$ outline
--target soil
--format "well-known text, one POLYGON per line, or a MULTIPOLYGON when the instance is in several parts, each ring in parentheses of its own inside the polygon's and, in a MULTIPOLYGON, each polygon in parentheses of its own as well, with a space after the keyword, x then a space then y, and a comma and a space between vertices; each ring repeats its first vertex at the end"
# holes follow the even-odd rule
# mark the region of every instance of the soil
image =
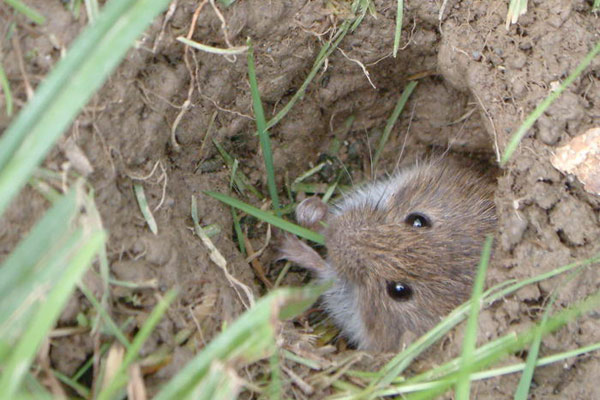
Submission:
MULTIPOLYGON (((172 360, 146 374, 146 383, 151 389, 173 375, 197 351, 246 308, 220 269, 210 261, 206 247, 193 234, 189 199, 196 195, 202 225, 217 224, 221 231, 211 239, 226 259, 228 271, 260 297, 268 290, 238 250, 230 209, 202 191, 229 191, 230 173, 211 141, 216 141, 239 160, 241 169, 262 193, 267 193, 263 160, 255 132, 245 55, 229 58, 185 49, 175 38, 187 34, 200 1, 179 0, 172 16, 160 15, 47 158, 44 167, 62 173, 66 167, 86 176, 95 191, 97 204, 110 237, 106 248, 114 278, 150 286, 135 290, 113 285, 111 293, 112 315, 120 323, 133 316, 128 333, 134 333, 156 302, 156 294, 173 287, 180 291, 176 302, 142 350, 145 356, 164 346, 174 349, 172 360), (141 181, 158 224, 158 235, 151 234, 141 215, 132 186, 141 181), (185 345, 174 342, 176 334, 188 328, 191 333, 185 345)), ((374 13, 368 12, 362 23, 341 42, 291 112, 270 130, 279 188, 324 159, 332 163, 313 179, 316 183, 333 183, 342 164, 346 172, 341 183, 360 182, 441 150, 494 168, 510 137, 524 119, 577 65, 600 39, 600 23, 590 0, 532 0, 518 23, 505 28, 508 2, 449 1, 440 16, 440 2, 406 1, 399 57, 392 58, 396 1, 374 1, 374 13), (371 153, 405 85, 416 77, 419 83, 393 130, 379 169, 371 171, 371 153), (336 157, 332 157, 331 146, 336 142, 342 145, 336 157)), ((506 167, 498 170, 496 200, 499 217, 496 248, 487 286, 509 279, 523 279, 600 253, 600 197, 587 193, 574 177, 561 175, 550 163, 554 148, 600 123, 600 56, 586 70, 538 120, 506 167)), ((268 119, 288 102, 305 79, 321 47, 348 13, 349 1, 296 1, 238 0, 229 9, 218 4, 225 26, 209 2, 200 10, 192 39, 213 46, 244 45, 248 36, 253 41, 260 92, 268 119)), ((34 26, 3 3, 0 8, 2 38, 13 25, 16 40, 2 40, 1 56, 19 109, 27 100, 25 76, 34 89, 88 22, 83 11, 77 18, 66 7, 70 1, 27 0, 48 19, 44 26, 34 26)), ((539 319, 546 298, 558 288, 557 310, 599 290, 597 263, 570 281, 560 277, 529 286, 483 312, 480 321, 481 342, 527 327, 539 319)), ((600 398, 597 380, 600 358, 594 353, 536 370, 530 398, 559 399, 600 398)), ((48 206, 45 198, 28 186, 3 217, 0 226, 0 259, 5 257, 48 206)), ((541 356, 600 341, 599 313, 590 313, 543 340, 541 356)), ((95 343, 88 334, 77 334, 51 340, 50 359, 54 367, 69 376, 93 354, 95 343)), ((518 379, 518 374, 476 383, 476 398, 512 398, 518 379)), ((93 308, 81 294, 76 294, 59 320, 59 326, 76 326, 78 314, 93 315, 93 308)), ((266 278, 273 283, 283 268, 272 242, 258 259, 266 271, 266 278)), ((432 350, 435 363, 460 351, 460 328, 432 350)), ((267 241, 266 228, 247 216, 242 222, 253 248, 259 250, 267 241)), ((303 271, 291 269, 282 285, 301 285, 310 279, 303 271)), ((86 280, 98 296, 102 289, 93 273, 86 280)), ((0 126, 3 130, 11 121, 2 110, 0 126)), ((241 198, 260 207, 261 200, 249 195, 241 198)), ((290 397, 301 392, 290 386, 290 397)), ((525 353, 512 357, 519 362, 525 353)))

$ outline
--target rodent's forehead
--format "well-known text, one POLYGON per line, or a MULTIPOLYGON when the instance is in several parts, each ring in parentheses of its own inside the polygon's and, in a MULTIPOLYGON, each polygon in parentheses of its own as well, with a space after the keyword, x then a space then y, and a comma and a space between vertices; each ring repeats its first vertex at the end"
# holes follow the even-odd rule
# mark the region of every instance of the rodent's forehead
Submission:
POLYGON ((416 178, 417 171, 411 168, 396 174, 390 178, 365 184, 345 195, 342 200, 334 205, 333 210, 334 215, 340 215, 352 210, 378 211, 386 208, 393 196, 397 195, 398 191, 407 186, 416 178))
POLYGON ((397 216, 401 214, 413 212, 424 212, 443 217, 450 217, 455 214, 465 216, 483 211, 478 209, 489 207, 482 201, 491 199, 489 187, 484 181, 469 170, 454 167, 444 164, 427 164, 401 171, 389 178, 364 185, 348 194, 338 203, 334 207, 332 213, 336 216, 347 214, 363 213, 367 215, 376 214, 380 212, 386 215, 397 216))

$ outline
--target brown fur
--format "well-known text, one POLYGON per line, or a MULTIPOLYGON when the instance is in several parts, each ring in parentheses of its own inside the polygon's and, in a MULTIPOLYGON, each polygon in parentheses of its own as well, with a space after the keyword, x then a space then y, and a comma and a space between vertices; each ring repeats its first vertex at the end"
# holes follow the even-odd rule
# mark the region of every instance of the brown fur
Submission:
MULTIPOLYGON (((313 249, 290 242, 284 246, 285 257, 303 266, 317 271, 323 277, 333 275, 343 283, 330 298, 344 297, 340 290, 344 285, 353 287, 353 295, 357 296, 361 323, 361 333, 349 332, 350 324, 342 321, 348 311, 336 310, 336 301, 330 302, 330 314, 337 315, 343 332, 361 348, 374 351, 391 351, 400 349, 403 334, 407 331, 420 335, 431 328, 453 309, 469 298, 485 235, 495 230, 496 220, 492 185, 470 170, 442 161, 437 161, 414 167, 389 179, 384 185, 392 185, 380 199, 369 199, 371 189, 374 195, 382 189, 375 184, 362 188, 362 194, 341 202, 339 210, 332 209, 325 218, 328 226, 324 230, 328 254, 326 263, 313 249), (414 295, 408 300, 399 302, 389 297, 386 287, 388 281, 410 285, 414 295), (407 215, 418 211, 428 216, 433 224, 430 228, 415 228, 405 222, 407 215)), ((303 223, 302 215, 316 215, 305 208, 315 206, 314 198, 298 206, 299 223, 303 223)), ((315 227, 315 222, 313 217, 308 225, 315 227)))

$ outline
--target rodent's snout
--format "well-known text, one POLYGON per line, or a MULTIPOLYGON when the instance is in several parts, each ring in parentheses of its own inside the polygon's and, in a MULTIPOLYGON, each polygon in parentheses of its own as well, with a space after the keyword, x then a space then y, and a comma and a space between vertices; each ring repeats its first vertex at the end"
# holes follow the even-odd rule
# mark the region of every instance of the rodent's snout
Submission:
POLYGON ((329 263, 339 276, 360 285, 365 283, 370 279, 378 279, 388 277, 392 279, 396 274, 398 267, 402 267, 402 260, 397 259, 396 254, 403 252, 403 242, 399 227, 395 225, 381 226, 372 226, 353 215, 345 215, 331 221, 325 232, 326 244, 328 251, 328 259, 329 263))

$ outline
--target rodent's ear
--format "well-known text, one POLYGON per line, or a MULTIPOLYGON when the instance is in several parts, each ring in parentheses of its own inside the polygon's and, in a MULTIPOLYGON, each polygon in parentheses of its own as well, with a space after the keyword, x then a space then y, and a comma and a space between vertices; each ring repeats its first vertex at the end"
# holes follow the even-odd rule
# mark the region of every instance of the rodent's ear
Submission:
POLYGON ((279 249, 279 255, 278 260, 285 259, 289 260, 301 267, 314 271, 323 271, 327 269, 326 263, 316 251, 296 237, 288 234, 286 234, 279 249))
POLYGON ((323 220, 326 216, 328 211, 328 205, 319 198, 315 196, 312 196, 302 201, 296 208, 295 214, 297 222, 304 227, 315 230, 322 228, 319 222, 323 220))

